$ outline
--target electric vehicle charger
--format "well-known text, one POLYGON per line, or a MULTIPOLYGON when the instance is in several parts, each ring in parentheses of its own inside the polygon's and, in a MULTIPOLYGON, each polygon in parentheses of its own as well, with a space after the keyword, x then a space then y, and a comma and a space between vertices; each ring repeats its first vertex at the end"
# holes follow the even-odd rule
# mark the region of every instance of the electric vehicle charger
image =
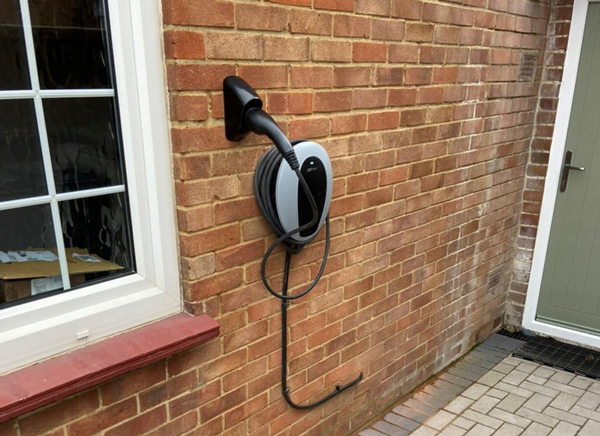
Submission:
POLYGON ((258 207, 278 238, 267 249, 261 265, 261 278, 268 292, 282 301, 282 386, 283 396, 291 407, 302 410, 310 409, 320 405, 361 381, 363 374, 345 385, 337 385, 330 394, 312 403, 300 405, 293 402, 287 382, 287 310, 291 301, 307 295, 317 284, 325 270, 330 244, 330 224, 328 212, 331 201, 333 180, 330 160, 325 150, 319 144, 303 140, 289 141, 272 118, 262 110, 262 102, 254 90, 239 77, 231 76, 224 79, 224 91, 226 126, 226 135, 229 140, 235 141, 240 140, 251 131, 258 134, 268 136, 274 143, 274 147, 267 151, 258 162, 254 177, 254 189, 258 207), (288 295, 288 284, 292 255, 300 253, 305 245, 316 238, 324 225, 326 230, 325 247, 322 262, 316 277, 307 288, 293 295, 288 295), (282 287, 280 294, 272 288, 266 276, 266 268, 268 260, 276 248, 281 245, 285 249, 285 256, 282 287))

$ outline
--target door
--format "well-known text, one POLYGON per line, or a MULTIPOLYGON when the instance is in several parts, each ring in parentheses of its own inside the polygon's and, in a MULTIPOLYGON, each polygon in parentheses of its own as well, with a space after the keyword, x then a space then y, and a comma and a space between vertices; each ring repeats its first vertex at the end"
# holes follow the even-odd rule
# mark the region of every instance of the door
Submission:
POLYGON ((590 3, 586 24, 575 91, 567 137, 560 188, 557 195, 546 259, 544 267, 536 318, 541 321, 600 335, 600 3, 590 3), (564 168, 570 163, 571 168, 564 168))

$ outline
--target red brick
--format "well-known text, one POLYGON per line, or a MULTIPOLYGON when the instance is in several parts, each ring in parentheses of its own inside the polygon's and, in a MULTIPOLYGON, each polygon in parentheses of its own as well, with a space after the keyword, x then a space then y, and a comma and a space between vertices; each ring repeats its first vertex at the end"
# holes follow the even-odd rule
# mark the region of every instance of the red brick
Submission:
POLYGON ((405 37, 407 41, 422 42, 429 42, 433 41, 434 31, 434 25, 425 23, 415 23, 409 22, 406 26, 406 37, 405 37))
POLYGON ((239 223, 230 225, 205 231, 199 234, 187 236, 183 234, 180 238, 182 255, 191 257, 210 252, 230 246, 240 241, 239 228, 239 223))
POLYGON ((294 120, 290 122, 290 137, 293 138, 308 138, 306 139, 324 137, 330 134, 330 120, 326 118, 311 118, 309 119, 294 120))
POLYGON ((385 62, 386 58, 387 48, 385 44, 381 43, 355 42, 353 45, 353 58, 354 62, 385 62))
POLYGON ((351 62, 352 58, 352 43, 348 41, 338 41, 316 40, 311 43, 312 56, 312 60, 319 62, 319 61, 328 62, 351 62))
POLYGON ((333 19, 331 14, 299 9, 292 9, 289 13, 289 28, 291 33, 295 33, 319 35, 331 35, 333 19))
POLYGON ((417 89, 390 89, 388 96, 388 104, 391 106, 411 106, 416 104, 417 93, 417 89))
POLYGON ((165 55, 167 59, 205 59, 204 35, 200 32, 184 31, 173 31, 169 30, 164 32, 165 46, 165 55))
POLYGON ((180 182, 176 184, 176 196, 178 204, 184 206, 193 206, 218 200, 222 200, 234 197, 239 194, 239 180, 235 177, 214 178, 192 182, 180 182))
POLYGON ((195 91, 202 90, 220 90, 223 86, 223 81, 225 77, 235 74, 235 65, 212 65, 169 65, 167 69, 169 86, 170 90, 191 90, 195 91))
POLYGON ((333 87, 333 67, 314 67, 292 66, 290 70, 290 76, 291 86, 295 88, 326 88, 333 87))
POLYGON ((371 22, 369 18, 351 15, 335 15, 333 31, 334 36, 343 37, 348 37, 367 38, 370 36, 371 28, 371 22))
POLYGON ((243 4, 237 4, 235 13, 237 28, 242 29, 263 30, 282 31, 286 30, 288 22, 288 12, 286 9, 277 7, 241 3, 243 4))
POLYGON ((176 156, 174 159, 174 178, 181 180, 185 180, 201 178, 207 178, 210 174, 210 156, 176 156))
POLYGON ((363 114, 356 115, 342 116, 332 117, 332 134, 343 134, 355 132, 365 131, 367 126, 367 115, 363 114))
POLYGON ((199 207, 192 209, 178 210, 178 218, 179 230, 187 232, 194 232, 214 225, 214 212, 212 206, 205 206, 203 207, 199 207))
POLYGON ((408 109, 401 112, 400 125, 405 126, 413 126, 418 125, 425 124, 427 111, 426 109, 408 109))
POLYGON ((45 433, 53 428, 61 426, 82 416, 87 415, 93 412, 99 407, 98 393, 95 389, 82 394, 52 405, 41 411, 27 417, 19 421, 20 434, 24 436, 36 436, 45 433))
POLYGON ((170 0, 163 3, 164 23, 169 24, 205 26, 228 27, 233 27, 234 23, 234 6, 231 1, 215 0, 205 0, 201 3, 197 2, 191 2, 184 0, 170 0))
POLYGON ((315 94, 315 112, 329 112, 349 110, 352 108, 352 91, 320 91, 315 94))
POLYGON ((368 86, 370 82, 370 77, 371 69, 368 67, 336 67, 334 71, 334 87, 349 87, 368 86))
POLYGON ((373 15, 388 16, 390 15, 391 9, 390 0, 356 0, 356 11, 357 13, 373 15))
POLYGON ((404 67, 376 67, 374 74, 374 86, 381 86, 402 85, 404 81, 404 67))
POLYGON ((357 89, 353 91, 353 109, 370 108, 382 108, 386 106, 387 95, 387 91, 384 89, 357 89))
POLYGON ((407 68, 406 70, 405 85, 423 85, 430 84, 432 80, 432 68, 407 68))
POLYGON ((225 249, 216 253, 216 265, 217 271, 225 271, 227 270, 261 258, 264 254, 265 248, 265 244, 263 240, 248 243, 231 248, 225 249))
POLYGON ((313 112, 313 93, 292 93, 287 92, 283 93, 268 93, 268 111, 272 114, 309 114, 313 112))
POLYGON ((260 36, 237 33, 209 33, 205 36, 206 44, 206 53, 208 58, 213 59, 227 59, 256 60, 261 59, 262 55, 262 39, 260 36))
POLYGON ((392 0, 392 16, 405 19, 414 20, 420 20, 422 16, 423 6, 422 1, 418 0, 392 0))
POLYGON ((368 130, 377 130, 394 129, 398 127, 399 119, 399 112, 395 111, 385 112, 369 114, 368 117, 368 130))
POLYGON ((252 65, 239 66, 238 72, 240 76, 255 88, 260 89, 284 88, 288 86, 288 68, 285 66, 274 66, 252 65))
POLYGON ((305 61, 309 59, 309 40, 306 38, 273 37, 264 36, 263 57, 265 60, 286 61, 305 61))
POLYGON ((322 9, 339 11, 352 12, 354 11, 354 7, 355 1, 353 0, 314 0, 314 7, 317 9, 322 9))
POLYGON ((78 420, 68 426, 68 434, 75 436, 83 436, 97 433, 120 422, 132 417, 137 413, 137 405, 135 397, 121 402, 78 420))
POLYGON ((395 41, 400 41, 404 38, 405 32, 405 24, 398 20, 392 20, 374 19, 372 23, 372 39, 395 41))
POLYGON ((145 413, 137 415, 135 418, 108 431, 103 435, 110 436, 117 436, 125 434, 133 436, 144 434, 158 427, 167 421, 167 415, 166 406, 162 405, 145 413))
POLYGON ((170 98, 170 113, 172 121, 205 121, 208 117, 208 100, 206 96, 196 96, 172 94, 170 98))
POLYGON ((388 47, 388 59, 390 63, 417 63, 419 59, 419 47, 415 45, 401 44, 389 44, 388 47))

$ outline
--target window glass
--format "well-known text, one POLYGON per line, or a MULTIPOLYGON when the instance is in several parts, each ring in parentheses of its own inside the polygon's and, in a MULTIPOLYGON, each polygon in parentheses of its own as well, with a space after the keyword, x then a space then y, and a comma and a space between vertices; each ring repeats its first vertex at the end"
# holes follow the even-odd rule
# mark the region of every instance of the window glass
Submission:
POLYGON ((0 100, 0 150, 2 154, 0 161, 0 201, 4 201, 47 194, 47 189, 39 137, 33 100, 28 99, 21 100, 0 100))
POLYGON ((67 98, 65 99, 44 99, 44 109, 56 188, 57 192, 69 192, 123 184, 117 126, 113 98, 67 98))
POLYGON ((29 4, 40 85, 42 89, 110 88, 109 50, 105 20, 106 16, 104 2, 99 0, 30 0, 29 4))
POLYGON ((121 133, 117 108, 117 91, 111 88, 113 69, 106 23, 107 9, 106 0, 32 0, 20 3, 16 0, 0 0, 0 56, 8 57, 8 68, 0 67, 0 121, 0 229, 0 305, 11 304, 134 272, 135 267, 121 133), (9 300, 6 291, 18 289, 9 300), (35 71, 30 83, 27 70, 35 71), (34 44, 23 43, 23 34, 26 38, 34 44), (31 28, 22 25, 31 21, 31 28), (1 37, 10 34, 12 39, 1 37))
POLYGON ((30 86, 24 35, 21 20, 19 0, 2 0, 0 8, 0 90, 5 90, 28 89, 30 86))
POLYGON ((62 290, 62 280, 56 248, 55 235, 50 207, 48 204, 22 208, 0 211, 0 228, 11 230, 0 232, 0 306, 28 299, 54 291, 62 290))
POLYGON ((80 275, 72 285, 78 285, 103 278, 112 277, 133 271, 133 263, 129 219, 126 215, 127 211, 125 194, 108 195, 67 201, 60 203, 62 228, 66 249, 70 277, 80 275), (85 270, 85 274, 80 273, 85 270))

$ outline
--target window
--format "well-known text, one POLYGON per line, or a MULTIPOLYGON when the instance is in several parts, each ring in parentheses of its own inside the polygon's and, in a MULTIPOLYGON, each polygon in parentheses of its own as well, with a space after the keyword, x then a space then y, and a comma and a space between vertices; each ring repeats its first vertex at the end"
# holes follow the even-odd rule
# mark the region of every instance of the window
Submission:
POLYGON ((181 310, 179 290, 174 209, 163 206, 173 203, 159 7, 157 0, 3 0, 0 16, 0 172, 0 248, 0 356, 1 373, 181 310))

